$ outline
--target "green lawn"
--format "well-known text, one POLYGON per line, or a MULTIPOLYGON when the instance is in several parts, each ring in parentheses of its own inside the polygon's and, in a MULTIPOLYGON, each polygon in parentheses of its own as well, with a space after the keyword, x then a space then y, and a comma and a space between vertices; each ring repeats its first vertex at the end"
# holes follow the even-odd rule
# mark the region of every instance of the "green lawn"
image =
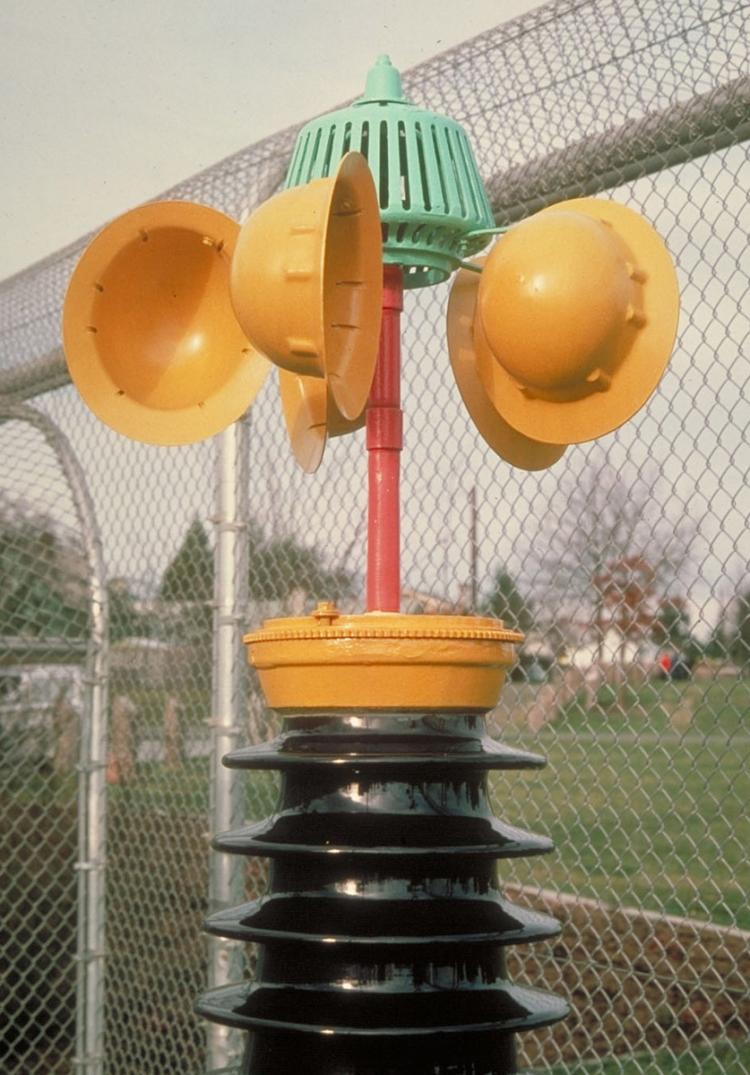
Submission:
POLYGON ((120 687, 112 688, 109 695, 114 698, 121 690, 133 704, 136 714, 134 724, 140 737, 161 736, 163 729, 164 710, 168 699, 172 696, 178 697, 180 705, 180 713, 183 729, 187 734, 206 731, 208 715, 211 711, 211 694, 209 681, 198 685, 190 681, 187 685, 181 685, 179 690, 140 685, 127 680, 120 687))
POLYGON ((584 712, 575 704, 536 734, 522 724, 524 700, 519 697, 502 737, 547 755, 549 768, 541 772, 500 775, 493 784, 497 812, 513 823, 549 834, 557 844, 554 855, 513 866, 513 879, 629 905, 750 928, 750 861, 746 852, 750 842, 750 681, 725 680, 704 688, 700 683, 666 684, 661 690, 649 685, 629 701, 627 709, 617 706, 584 712))
POLYGON ((736 1045, 726 1044, 718 1046, 713 1050, 681 1056, 670 1052, 663 1052, 650 1057, 626 1058, 573 1067, 569 1065, 553 1069, 550 1075, 747 1075, 750 1071, 750 1045, 736 1045))
MULTIPOLYGON (((500 774, 492 780, 496 812, 508 821, 552 836, 557 850, 550 856, 506 864, 502 869, 508 879, 610 901, 750 929, 750 860, 746 852, 750 844, 750 720, 750 681, 728 679, 706 686, 697 683, 648 685, 628 700, 627 709, 617 705, 585 712, 574 704, 538 733, 528 732, 523 718, 534 697, 530 689, 509 685, 511 722, 504 727, 502 737, 548 756, 548 767, 540 772, 500 774)), ((182 771, 172 775, 159 764, 141 765, 135 784, 110 790, 115 803, 127 800, 131 809, 204 814, 208 806, 208 760, 200 759, 187 763, 182 771)), ((249 773, 240 776, 246 789, 247 817, 260 818, 274 808, 277 783, 273 774, 249 773)))
MULTIPOLYGON (((138 765, 137 778, 130 784, 114 786, 109 789, 110 800, 114 807, 126 805, 130 811, 147 813, 154 812, 185 815, 189 813, 197 817, 207 817, 209 808, 209 760, 208 757, 188 760, 178 772, 170 772, 160 763, 143 763, 138 765)), ((259 820, 273 811, 277 799, 278 779, 275 773, 241 773, 235 774, 245 789, 246 819, 259 820)))

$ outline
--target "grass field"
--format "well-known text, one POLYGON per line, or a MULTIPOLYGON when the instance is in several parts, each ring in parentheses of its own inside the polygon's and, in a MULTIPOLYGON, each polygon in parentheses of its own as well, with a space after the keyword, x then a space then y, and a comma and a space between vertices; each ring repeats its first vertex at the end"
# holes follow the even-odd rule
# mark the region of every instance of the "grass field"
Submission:
POLYGON ((549 834, 557 844, 554 855, 514 865, 514 879, 618 903, 750 929, 747 893, 750 888, 750 820, 747 807, 750 795, 750 682, 727 678, 708 687, 695 683, 644 687, 626 708, 595 709, 584 712, 574 704, 535 734, 526 729, 524 716, 531 699, 509 684, 510 705, 504 712, 503 738, 547 755, 549 768, 541 772, 504 775, 494 785, 496 811, 511 822, 549 834))
POLYGON ((600 1062, 575 1068, 568 1066, 553 1069, 550 1075, 746 1075, 750 1070, 750 1045, 721 1045, 714 1050, 680 1056, 670 1052, 663 1052, 651 1057, 639 1057, 600 1062))
MULTIPOLYGON (((493 782, 496 813, 512 823, 551 835, 557 850, 544 858, 517 861, 502 868, 509 879, 628 905, 750 929, 750 857, 750 812, 750 680, 727 679, 708 685, 698 683, 647 685, 627 699, 629 703, 584 711, 574 703, 538 732, 529 732, 524 719, 536 696, 534 688, 508 684, 501 716, 501 737, 547 756, 549 766, 541 772, 501 774, 493 782)), ((110 789, 115 803, 126 800, 132 809, 205 812, 208 804, 208 761, 202 758, 188 762, 180 773, 170 774, 159 764, 139 766, 139 779, 132 785, 110 789)), ((272 774, 246 774, 247 817, 260 818, 273 809, 277 784, 272 774)))

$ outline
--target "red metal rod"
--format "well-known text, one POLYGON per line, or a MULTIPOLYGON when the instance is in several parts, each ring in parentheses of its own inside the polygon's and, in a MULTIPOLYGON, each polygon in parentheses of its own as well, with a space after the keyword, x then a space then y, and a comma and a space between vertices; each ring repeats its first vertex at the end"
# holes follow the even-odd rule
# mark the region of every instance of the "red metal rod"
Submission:
POLYGON ((384 266, 383 308, 379 355, 367 407, 366 418, 368 461, 368 538, 367 561, 367 611, 400 611, 400 454, 403 443, 403 427, 400 392, 400 315, 403 308, 403 279, 401 267, 384 266))

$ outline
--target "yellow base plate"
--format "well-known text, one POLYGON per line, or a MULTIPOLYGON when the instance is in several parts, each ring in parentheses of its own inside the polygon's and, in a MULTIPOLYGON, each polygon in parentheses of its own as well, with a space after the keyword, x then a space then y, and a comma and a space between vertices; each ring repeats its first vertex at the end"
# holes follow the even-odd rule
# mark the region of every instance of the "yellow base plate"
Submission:
POLYGON ((407 615, 391 613, 342 614, 332 605, 322 602, 311 616, 270 620, 244 638, 251 665, 257 670, 268 705, 273 709, 296 711, 351 708, 364 709, 486 711, 497 704, 507 669, 513 660, 512 644, 522 642, 523 635, 505 628, 499 620, 478 617, 407 615))

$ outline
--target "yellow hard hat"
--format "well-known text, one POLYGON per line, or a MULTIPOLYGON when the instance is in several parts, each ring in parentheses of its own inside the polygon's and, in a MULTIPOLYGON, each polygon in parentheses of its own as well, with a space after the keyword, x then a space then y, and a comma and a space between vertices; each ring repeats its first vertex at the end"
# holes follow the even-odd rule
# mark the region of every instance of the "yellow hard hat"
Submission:
POLYGON ((254 346, 276 365, 295 374, 326 379, 337 408, 343 417, 353 419, 361 415, 370 389, 378 353, 382 295, 382 251, 379 208, 373 178, 366 160, 359 152, 345 154, 334 176, 282 191, 257 208, 242 227, 231 269, 231 295, 236 316, 254 346))
POLYGON ((302 469, 308 473, 315 472, 321 463, 328 438, 346 435, 363 427, 365 423, 365 410, 354 420, 344 418, 338 409, 325 380, 315 377, 298 375, 280 368, 279 373, 279 388, 283 414, 294 458, 302 469))
MULTIPOLYGON (((482 333, 482 328, 476 316, 477 297, 480 277, 470 269, 461 269, 455 277, 450 294, 447 317, 449 353, 454 375, 465 405, 474 424, 491 449, 512 465, 530 471, 545 469, 557 461, 564 453, 565 447, 541 442, 520 434, 502 418, 494 383, 487 392, 479 377, 477 370, 476 336, 482 333)), ((485 259, 477 259, 476 264, 483 266, 485 259)))
POLYGON ((63 345, 71 377, 87 405, 104 423, 135 440, 164 445, 184 444, 211 436, 241 416, 259 392, 271 365, 252 347, 233 313, 229 292, 230 264, 240 226, 225 215, 208 207, 178 200, 148 204, 127 212, 103 229, 85 250, 71 277, 63 307, 63 345))
POLYGON ((679 294, 674 266, 661 238, 644 218, 627 207, 602 199, 586 198, 558 203, 516 226, 497 242, 487 258, 479 285, 477 317, 482 327, 475 335, 478 373, 486 392, 493 398, 506 421, 522 434, 557 444, 586 441, 612 431, 628 419, 646 402, 660 380, 674 344, 679 311, 679 294))

